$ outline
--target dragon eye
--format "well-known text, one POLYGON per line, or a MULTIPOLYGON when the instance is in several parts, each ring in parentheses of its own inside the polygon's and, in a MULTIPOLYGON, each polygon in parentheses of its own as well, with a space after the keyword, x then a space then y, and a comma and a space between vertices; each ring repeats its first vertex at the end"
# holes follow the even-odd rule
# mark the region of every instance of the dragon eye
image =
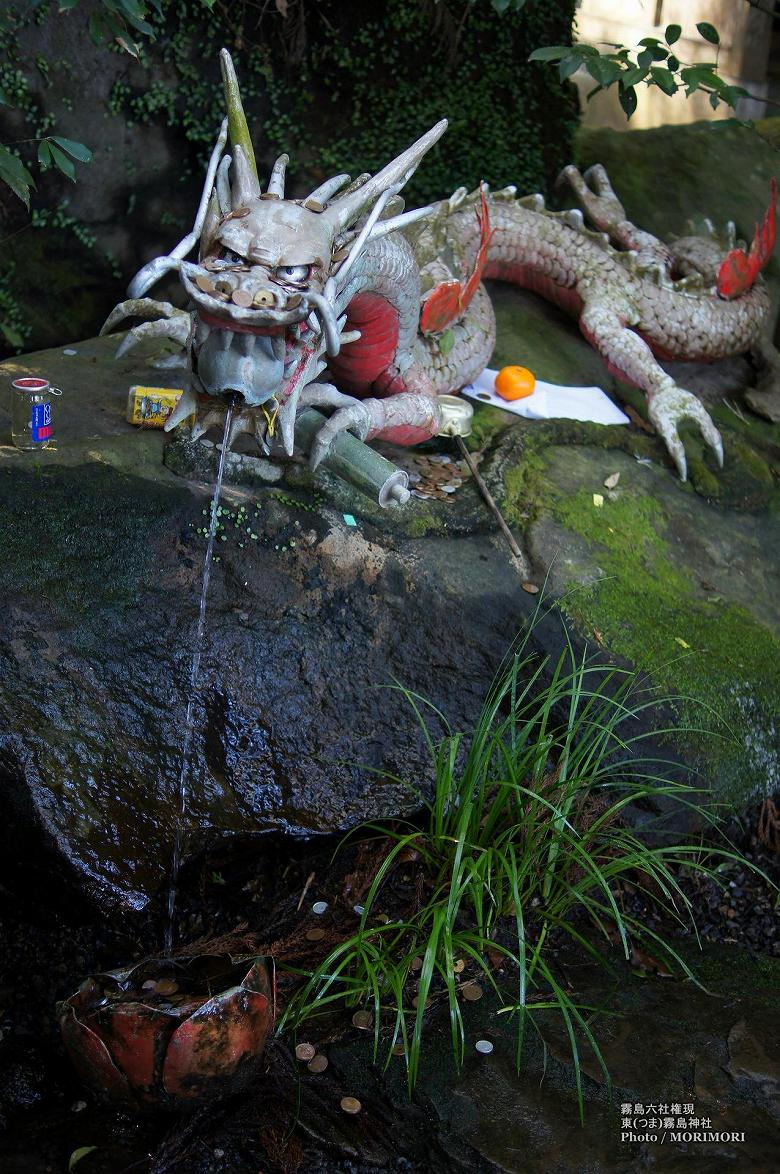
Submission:
POLYGON ((276 268, 275 273, 276 277, 282 280, 296 284, 302 284, 309 280, 311 272, 312 266, 308 265, 297 265, 293 266, 281 266, 276 268))

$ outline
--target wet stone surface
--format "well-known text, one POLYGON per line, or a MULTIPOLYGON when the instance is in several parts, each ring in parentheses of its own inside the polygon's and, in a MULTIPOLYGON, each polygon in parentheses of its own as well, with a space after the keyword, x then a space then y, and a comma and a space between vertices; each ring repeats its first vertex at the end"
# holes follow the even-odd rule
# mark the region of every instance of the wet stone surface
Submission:
MULTIPOLYGON (((457 725, 466 725, 523 616, 514 570, 490 538, 462 538, 455 561, 443 540, 394 543, 364 527, 349 527, 335 510, 305 498, 269 494, 240 505, 226 498, 211 589, 189 784, 191 828, 212 837, 280 828, 302 835, 346 828, 365 818, 411 810, 419 797, 390 776, 424 787, 428 768, 408 703, 389 686, 394 678, 431 699, 457 725)), ((18 828, 39 832, 94 890, 137 905, 159 886, 170 852, 186 703, 186 685, 199 599, 207 496, 114 473, 96 463, 72 469, 52 468, 37 476, 19 468, 0 473, 4 547, 9 555, 0 572, 6 605, 0 620, 3 803, 18 828)))

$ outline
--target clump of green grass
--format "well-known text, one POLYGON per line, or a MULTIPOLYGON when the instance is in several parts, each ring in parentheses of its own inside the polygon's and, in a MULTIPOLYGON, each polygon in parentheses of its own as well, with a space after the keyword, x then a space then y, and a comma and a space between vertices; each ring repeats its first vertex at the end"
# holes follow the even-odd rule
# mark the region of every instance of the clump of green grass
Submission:
POLYGON ((583 1040, 593 1051, 608 1083, 610 1078, 591 1026, 594 1009, 575 1001, 557 973, 552 939, 570 938, 584 953, 610 966, 600 947, 618 943, 626 959, 640 946, 692 981, 696 979, 670 941, 621 906, 619 882, 629 881, 679 924, 696 930, 691 904, 680 881, 693 872, 718 880, 718 869, 739 858, 728 846, 704 851, 699 843, 652 842, 632 829, 624 817, 627 806, 663 798, 694 806, 697 789, 665 776, 660 761, 642 755, 641 712, 660 703, 656 694, 642 688, 636 674, 576 654, 569 640, 554 665, 529 653, 529 631, 510 657, 490 691, 471 735, 450 732, 436 745, 425 720, 426 700, 403 689, 420 723, 435 767, 435 788, 422 822, 375 823, 363 826, 391 845, 370 886, 357 932, 331 950, 294 995, 284 1015, 281 1029, 295 1026, 338 1005, 373 1008, 375 1052, 386 1042, 388 1064, 394 1045, 404 1044, 410 1091, 417 1080, 429 995, 447 1002, 453 1053, 459 1067, 466 1046, 455 960, 465 958, 480 972, 515 1021, 518 1068, 527 1031, 540 1011, 558 1010, 570 1041, 580 1114, 584 1113, 580 1053, 583 1040), (412 853, 425 873, 424 896, 419 905, 388 924, 375 924, 376 901, 391 872, 412 853), (510 977, 499 984, 489 956, 500 955, 510 977))

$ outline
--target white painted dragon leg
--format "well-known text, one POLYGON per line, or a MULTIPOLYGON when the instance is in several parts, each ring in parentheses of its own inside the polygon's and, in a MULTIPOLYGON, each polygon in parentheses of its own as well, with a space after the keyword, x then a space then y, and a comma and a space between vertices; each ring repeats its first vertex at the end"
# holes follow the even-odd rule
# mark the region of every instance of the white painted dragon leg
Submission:
POLYGON ((311 467, 315 469, 327 454, 334 439, 341 431, 350 431, 362 440, 378 438, 405 444, 419 442, 437 435, 442 425, 441 411, 435 396, 414 392, 403 392, 381 400, 371 398, 338 408, 318 433, 310 452, 311 467))
POLYGON ((668 271, 670 263, 670 252, 666 245, 651 234, 635 226, 627 217, 624 207, 614 191, 605 168, 600 163, 589 168, 583 176, 575 165, 564 167, 558 178, 559 183, 565 182, 571 187, 583 211, 590 222, 601 231, 606 232, 616 245, 636 253, 638 262, 642 267, 660 265, 668 271))
POLYGON ((705 441, 712 449, 720 466, 723 466, 723 449, 720 435, 707 412, 696 396, 680 387, 659 365, 650 348, 625 322, 630 319, 624 307, 616 308, 592 300, 586 303, 580 321, 581 330, 610 366, 619 370, 626 380, 644 391, 647 398, 649 419, 665 443, 682 481, 687 480, 687 465, 684 446, 678 432, 678 426, 685 419, 691 419, 697 423, 705 441))

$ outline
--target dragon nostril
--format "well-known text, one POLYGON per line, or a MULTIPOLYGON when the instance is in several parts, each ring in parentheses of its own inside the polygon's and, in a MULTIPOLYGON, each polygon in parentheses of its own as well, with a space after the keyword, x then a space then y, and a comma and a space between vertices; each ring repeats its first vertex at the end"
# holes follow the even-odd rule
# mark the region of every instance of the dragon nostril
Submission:
POLYGON ((274 307, 276 303, 276 299, 272 291, 265 289, 260 289, 254 294, 253 303, 254 307, 263 308, 274 307))
POLYGON ((233 285, 228 281, 224 279, 221 279, 216 282, 214 287, 217 292, 227 297, 230 297, 233 291, 233 285))

